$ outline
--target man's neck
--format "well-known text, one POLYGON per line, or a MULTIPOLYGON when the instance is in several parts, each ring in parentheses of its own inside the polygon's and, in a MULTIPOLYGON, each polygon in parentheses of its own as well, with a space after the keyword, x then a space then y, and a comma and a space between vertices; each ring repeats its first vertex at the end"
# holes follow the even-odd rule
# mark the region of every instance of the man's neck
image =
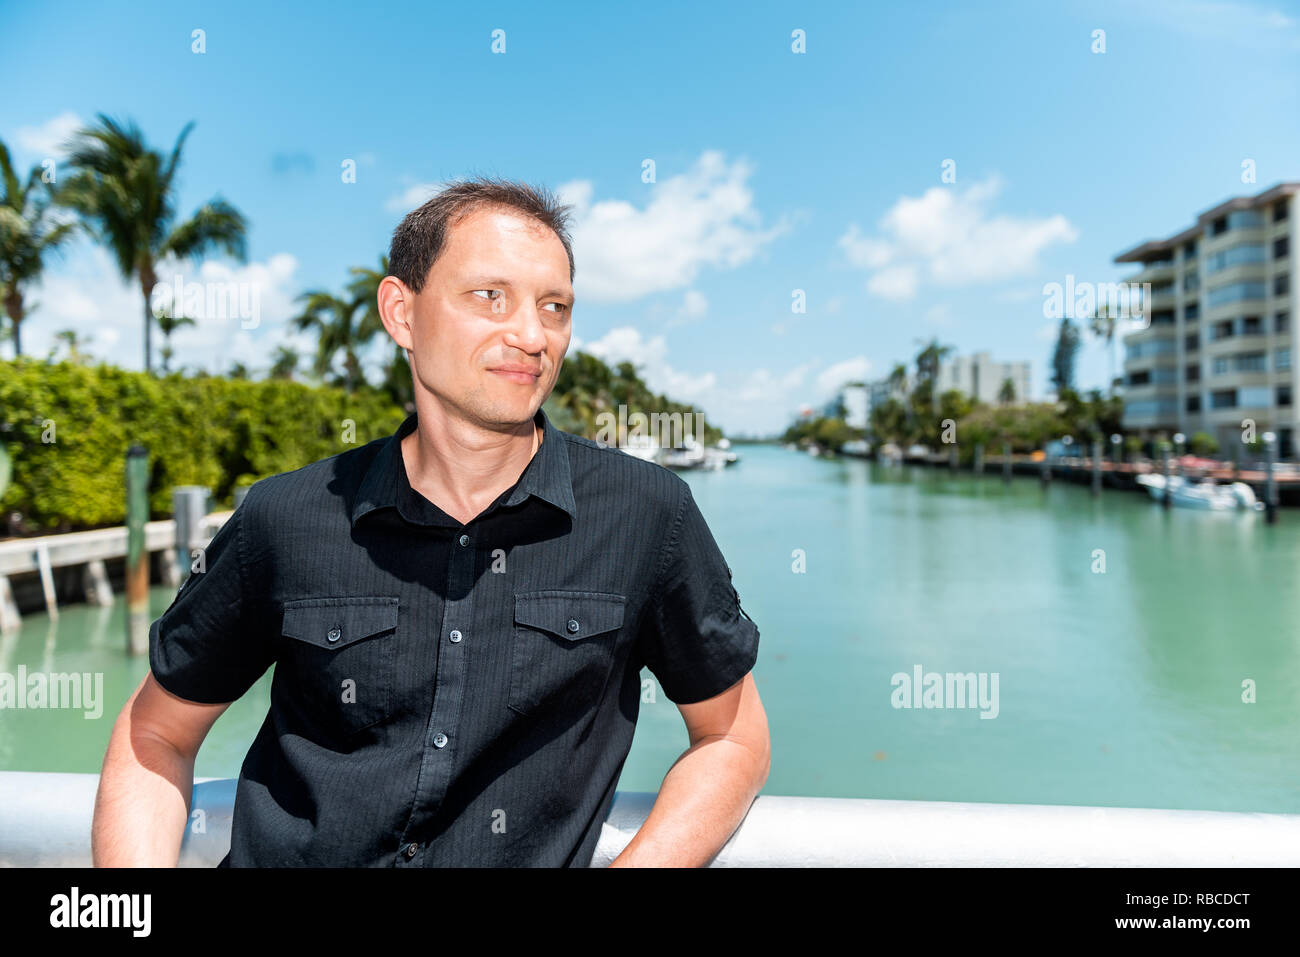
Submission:
POLYGON ((516 482, 542 443, 542 431, 532 419, 510 432, 500 432, 474 425, 433 406, 418 411, 417 428, 404 438, 400 446, 409 482, 413 489, 461 524, 467 524, 516 482))

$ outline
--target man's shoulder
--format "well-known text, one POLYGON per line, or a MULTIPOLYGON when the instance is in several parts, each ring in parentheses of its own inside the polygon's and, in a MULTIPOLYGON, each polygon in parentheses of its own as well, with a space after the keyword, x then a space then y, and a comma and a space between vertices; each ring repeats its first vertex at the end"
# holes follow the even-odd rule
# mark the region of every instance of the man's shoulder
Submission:
POLYGON ((312 462, 298 468, 262 478, 250 486, 244 504, 264 516, 286 505, 298 510, 306 506, 320 507, 333 498, 350 503, 371 463, 391 437, 383 436, 369 442, 312 462))
POLYGON ((560 431, 567 448, 576 495, 579 490, 606 498, 616 496, 639 508, 656 507, 671 512, 676 510, 689 490, 688 484, 676 473, 654 462, 638 458, 614 446, 606 445, 576 434, 560 431))

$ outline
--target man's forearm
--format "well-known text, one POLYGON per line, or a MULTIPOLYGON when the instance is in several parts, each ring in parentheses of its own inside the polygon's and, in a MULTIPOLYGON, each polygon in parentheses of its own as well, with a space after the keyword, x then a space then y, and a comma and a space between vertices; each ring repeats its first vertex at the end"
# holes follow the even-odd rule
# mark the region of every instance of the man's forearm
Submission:
POLYGON ((193 786, 193 763, 165 742, 130 728, 129 708, 118 718, 107 750, 96 797, 91 839, 93 864, 98 867, 154 866, 173 867, 178 863, 179 851, 189 814, 189 800, 193 786))
POLYGON ((739 740, 725 736, 703 738, 682 754, 666 775, 650 814, 631 842, 610 865, 614 867, 643 866, 698 867, 708 863, 732 835, 765 782, 769 765, 768 755, 739 740))

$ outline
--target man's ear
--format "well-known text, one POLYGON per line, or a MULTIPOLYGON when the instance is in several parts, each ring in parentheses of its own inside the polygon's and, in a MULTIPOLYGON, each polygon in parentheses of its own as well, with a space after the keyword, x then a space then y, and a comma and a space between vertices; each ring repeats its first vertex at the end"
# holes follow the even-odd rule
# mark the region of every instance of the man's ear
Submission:
POLYGON ((397 345, 406 351, 409 362, 413 345, 413 331, 415 294, 399 279, 393 276, 386 276, 379 285, 377 295, 378 311, 386 331, 397 345))

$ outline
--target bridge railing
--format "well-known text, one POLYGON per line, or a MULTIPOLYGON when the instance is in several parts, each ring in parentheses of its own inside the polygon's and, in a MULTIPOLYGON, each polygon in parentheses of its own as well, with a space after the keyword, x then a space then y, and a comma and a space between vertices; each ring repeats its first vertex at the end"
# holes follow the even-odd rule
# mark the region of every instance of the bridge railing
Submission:
MULTIPOLYGON (((795 797, 760 795, 741 825, 710 866, 784 867, 789 866, 1086 866, 1109 867, 1182 866, 1232 867, 1300 865, 1300 815, 1261 813, 795 797)), ((90 825, 99 775, 0 771, 0 866, 37 867, 90 866, 90 825)), ((195 783, 190 823, 181 847, 181 866, 215 867, 228 850, 235 788, 233 779, 201 779, 195 783)), ((605 822, 591 866, 606 866, 626 846, 648 815, 654 794, 619 791, 605 822)))

